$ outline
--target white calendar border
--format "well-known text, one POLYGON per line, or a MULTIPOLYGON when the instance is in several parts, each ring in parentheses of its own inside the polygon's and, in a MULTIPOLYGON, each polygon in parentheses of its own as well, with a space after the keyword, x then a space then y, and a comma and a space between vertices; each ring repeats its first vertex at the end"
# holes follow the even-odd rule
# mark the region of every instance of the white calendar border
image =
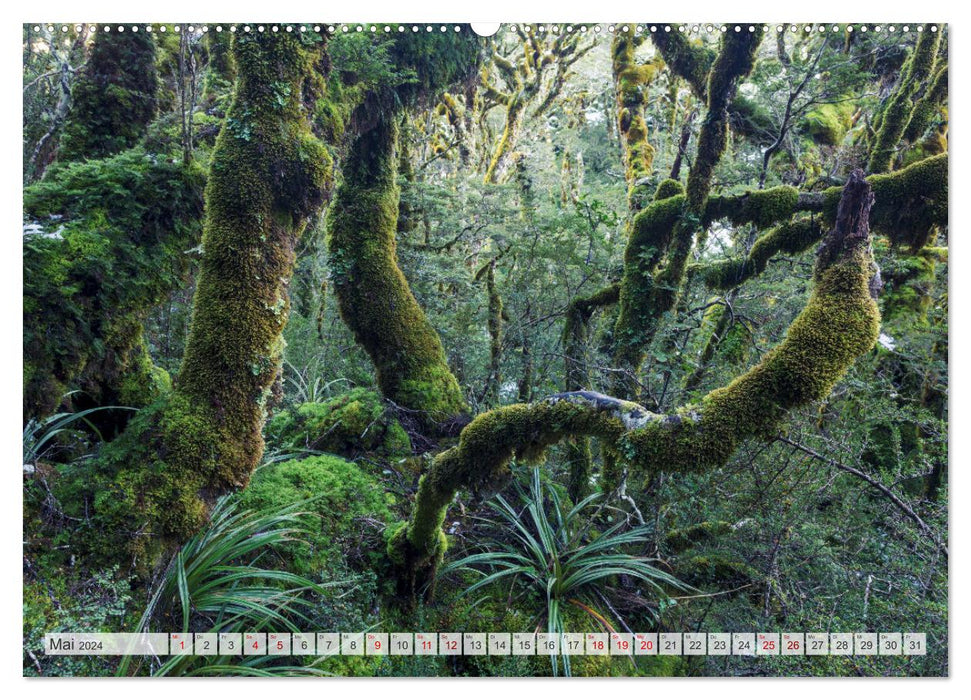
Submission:
MULTIPOLYGON (((559 21, 608 21, 650 13, 652 21, 701 22, 745 16, 765 21, 855 21, 872 18, 887 21, 912 21, 930 13, 941 13, 943 21, 953 22, 955 10, 889 0, 865 9, 844 0, 817 0, 807 6, 763 0, 734 5, 708 0, 657 5, 629 0, 567 4, 559 0, 491 0, 478 6, 446 0, 426 0, 412 4, 389 0, 373 0, 369 3, 356 3, 333 20, 372 21, 559 21)), ((222 20, 261 21, 272 15, 281 20, 302 21, 326 12, 320 3, 300 2, 287 6, 214 0, 201 7, 197 0, 170 0, 161 5, 146 3, 123 6, 103 0, 75 1, 49 0, 42 5, 19 3, 14 9, 20 14, 14 22, 7 16, 0 45, 5 48, 4 83, 8 96, 21 89, 20 24, 38 19, 38 10, 52 18, 145 21, 185 18, 222 20)), ((856 679, 821 679, 825 688, 783 679, 704 679, 704 684, 722 700, 751 700, 752 692, 783 692, 791 698, 841 695, 839 687, 856 696, 863 690, 856 679)), ((503 679, 500 687, 485 680, 398 679, 411 694, 433 697, 461 689, 463 700, 496 700, 495 692, 536 694, 538 681, 531 679, 503 679)), ((72 681, 48 683, 22 679, 22 648, 17 634, 0 635, 5 680, 17 678, 24 696, 62 700, 72 681)), ((137 691, 140 700, 171 699, 171 686, 164 683, 84 678, 85 694, 129 699, 137 691)), ((221 685, 229 682, 235 699, 263 699, 288 680, 267 679, 259 684, 241 682, 236 679, 185 679, 178 691, 198 694, 218 692, 221 685)), ((21 551, 22 490, 11 485, 1 493, 9 502, 0 511, 3 522, 5 561, 12 561, 21 551)), ((20 224, 19 214, 22 204, 18 158, 10 153, 3 187, 9 231, 20 224)), ((967 558, 954 554, 969 535, 965 512, 951 508, 952 551, 951 581, 968 581, 967 558)), ((8 298, 16 297, 23 284, 19 242, 8 236, 9 249, 0 254, 0 276, 10 288, 8 298)), ((558 684, 556 691, 570 697, 618 690, 643 692, 644 686, 586 679, 581 685, 558 684)), ((957 624, 968 621, 967 604, 954 595, 948 604, 950 668, 964 640, 953 633, 957 624)), ((21 583, 11 576, 0 581, 9 633, 22 609, 13 609, 22 598, 21 583)), ((971 275, 951 275, 954 317, 971 309, 971 275)), ((914 700, 915 681, 895 684, 878 679, 881 700, 914 700)), ((971 397, 971 383, 962 362, 949 365, 951 396, 971 397)), ((969 348, 968 315, 959 329, 952 318, 950 348, 956 358, 969 348)), ((971 66, 960 41, 951 44, 951 74, 970 74, 971 66)), ((950 460, 964 465, 970 455, 965 436, 952 431, 950 460)), ((965 99, 966 83, 951 91, 952 114, 958 116, 971 113, 971 104, 965 99)), ((683 679, 650 679, 653 692, 684 692, 683 679)), ((21 416, 19 402, 8 401, 0 407, 0 425, 10 425, 21 416)), ((0 349, 0 360, 8 367, 19 367, 22 360, 20 348, 10 344, 0 349)), ((363 686, 386 694, 392 686, 385 680, 353 681, 355 693, 363 686)), ((20 129, 19 116, 10 108, 2 113, 9 139, 20 129)), ((2 375, 8 398, 23 390, 15 371, 2 375)), ((10 430, 0 431, 3 454, 13 455, 18 437, 10 430)), ((6 327, 21 327, 20 311, 11 304, 4 308, 6 327)), ((934 684, 935 700, 955 696, 957 684, 934 684)), ((951 262, 971 264, 961 242, 951 253, 951 262)), ((964 231, 969 220, 952 206, 951 224, 964 231)), ((966 405, 956 412, 957 401, 950 414, 952 426, 969 413, 966 405)), ((964 475, 952 470, 952 488, 962 482, 964 475)), ((963 137, 949 144, 951 152, 962 150, 963 137)), ((961 187, 955 167, 952 173, 953 192, 961 187)), ((20 481, 14 469, 6 477, 20 481)), ((970 23, 961 22, 959 33, 970 23)))

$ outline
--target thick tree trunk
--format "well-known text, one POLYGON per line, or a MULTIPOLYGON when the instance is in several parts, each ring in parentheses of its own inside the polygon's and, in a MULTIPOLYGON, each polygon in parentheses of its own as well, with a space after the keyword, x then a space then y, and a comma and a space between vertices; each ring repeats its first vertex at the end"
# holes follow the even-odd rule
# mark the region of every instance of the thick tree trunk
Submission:
POLYGON ((395 236, 397 227, 399 192, 396 181, 398 128, 396 116, 380 117, 372 128, 356 138, 342 167, 342 179, 328 213, 328 244, 336 294, 342 317, 375 365, 379 388, 388 399, 419 416, 423 428, 433 434, 440 432, 441 424, 455 419, 467 411, 463 394, 447 363, 441 341, 414 297, 397 261, 395 236))
POLYGON ((173 394, 138 414, 121 437, 110 445, 102 465, 107 472, 99 516, 115 527, 138 532, 132 545, 149 566, 168 547, 183 541, 203 523, 218 496, 246 485, 263 452, 262 430, 268 397, 279 368, 283 329, 289 312, 288 286, 294 264, 294 245, 308 217, 318 209, 331 183, 331 159, 323 146, 311 133, 302 99, 305 81, 313 73, 323 45, 283 32, 236 36, 234 47, 239 76, 234 101, 214 150, 207 188, 202 260, 193 305, 193 316, 182 367, 173 394))

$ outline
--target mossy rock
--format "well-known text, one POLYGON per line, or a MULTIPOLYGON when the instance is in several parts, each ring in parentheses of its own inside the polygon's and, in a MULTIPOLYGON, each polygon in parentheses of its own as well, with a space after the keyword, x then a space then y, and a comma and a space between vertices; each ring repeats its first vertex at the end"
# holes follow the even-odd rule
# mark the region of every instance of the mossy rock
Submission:
POLYGON ((378 393, 368 389, 358 388, 324 402, 302 404, 293 409, 283 411, 272 418, 267 427, 268 440, 280 448, 309 449, 328 452, 352 458, 365 454, 389 458, 409 455, 412 451, 409 436, 378 393))
POLYGON ((261 467, 254 474, 249 486, 240 495, 240 508, 257 511, 274 511, 296 504, 302 515, 300 520, 307 532, 302 538, 293 540, 275 550, 279 558, 274 567, 309 577, 325 577, 335 561, 346 561, 359 568, 378 563, 367 558, 381 549, 364 543, 370 528, 361 523, 365 520, 376 525, 391 521, 390 498, 378 482, 353 463, 331 455, 317 455, 305 459, 280 462, 261 467))

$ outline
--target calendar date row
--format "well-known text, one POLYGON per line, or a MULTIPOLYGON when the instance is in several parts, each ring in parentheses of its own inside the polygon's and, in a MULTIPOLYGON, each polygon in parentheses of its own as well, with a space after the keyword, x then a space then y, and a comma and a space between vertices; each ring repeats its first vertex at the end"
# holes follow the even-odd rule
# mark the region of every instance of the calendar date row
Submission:
POLYGON ((631 633, 415 632, 213 633, 153 633, 131 634, 60 633, 46 635, 44 650, 48 655, 256 656, 318 657, 333 655, 356 656, 482 656, 565 655, 641 656, 658 655, 691 656, 801 656, 852 655, 905 656, 926 654, 926 634, 895 632, 821 633, 813 632, 715 633, 693 632, 631 633))

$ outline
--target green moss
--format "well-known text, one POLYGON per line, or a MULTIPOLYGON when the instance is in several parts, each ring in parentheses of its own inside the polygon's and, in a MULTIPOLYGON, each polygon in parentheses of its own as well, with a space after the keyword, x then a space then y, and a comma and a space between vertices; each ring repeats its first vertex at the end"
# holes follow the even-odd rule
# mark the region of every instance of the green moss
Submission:
MULTIPOLYGON (((927 245, 933 232, 947 225, 948 221, 948 159, 946 153, 916 163, 894 173, 873 176, 868 179, 873 188, 875 199, 870 221, 873 232, 888 236, 895 245, 908 246, 913 252, 927 245)), ((826 190, 831 202, 833 195, 832 190, 826 190)), ((831 210, 835 213, 835 205, 831 210)))
POLYGON ((676 554, 683 551, 697 544, 707 541, 731 531, 731 524, 724 521, 705 521, 682 528, 674 529, 667 532, 664 539, 665 545, 676 554))
POLYGON ((279 559, 274 567, 314 579, 328 571, 334 560, 343 557, 345 552, 360 550, 366 529, 361 525, 360 519, 382 523, 391 520, 388 498, 382 486, 353 463, 331 456, 322 455, 303 459, 276 463, 262 467, 256 471, 250 484, 241 494, 240 505, 245 509, 275 512, 283 508, 296 505, 301 513, 300 524, 308 534, 299 540, 293 540, 274 550, 279 559))
POLYGON ((136 145, 157 111, 156 96, 158 85, 155 63, 156 53, 153 35, 143 32, 111 32, 97 32, 92 45, 90 55, 72 90, 72 106, 65 124, 58 153, 60 161, 67 161, 106 157, 136 145))
POLYGON ((801 122, 801 128, 812 137, 816 143, 831 146, 837 146, 841 144, 847 132, 851 128, 854 109, 853 102, 843 102, 836 104, 824 104, 806 113, 801 122))
POLYGON ((267 424, 267 437, 275 446, 282 449, 309 449, 329 452, 352 458, 365 454, 387 457, 399 457, 411 454, 411 444, 407 434, 388 406, 376 392, 361 387, 321 403, 305 403, 293 409, 277 413, 267 424))
POLYGON ((765 190, 749 192, 745 200, 738 221, 747 221, 753 223, 757 228, 762 229, 776 223, 784 221, 790 217, 798 202, 798 189, 785 185, 765 190))
POLYGON ((767 146, 773 143, 777 127, 774 116, 760 101, 740 95, 736 95, 729 108, 730 116, 730 123, 733 133, 739 135, 760 146, 767 146))
POLYGON ((685 195, 676 195, 653 203, 636 216, 632 223, 630 236, 624 257, 624 272, 620 285, 619 312, 614 331, 614 340, 619 352, 631 352, 636 355, 642 352, 658 311, 653 302, 657 283, 658 268, 671 243, 676 222, 683 213, 686 201, 685 195))
POLYGON ((701 42, 691 43, 685 34, 677 31, 665 32, 659 31, 651 35, 654 42, 665 62, 673 72, 685 79, 697 95, 703 99, 706 97, 708 86, 708 76, 715 59, 715 53, 701 42))
POLYGON ((139 407, 148 405, 172 389, 172 381, 169 373, 165 370, 152 364, 147 348, 143 341, 137 348, 137 354, 122 378, 118 393, 118 400, 122 406, 139 407))
MULTIPOLYGON (((685 195, 656 201, 635 218, 625 255, 617 321, 614 331, 614 362, 634 375, 639 368, 646 350, 660 326, 662 320, 676 305, 689 255, 697 235, 699 246, 704 243, 707 228, 703 224, 707 207, 713 172, 727 145, 729 106, 739 83, 753 68, 761 33, 730 32, 723 36, 719 52, 708 75, 707 110, 698 138, 697 154, 689 174, 685 195)), ((753 209, 760 218, 775 215, 779 206, 775 199, 759 194, 754 199, 753 209)), ((678 45, 686 41, 682 38, 674 40, 678 45)), ((625 395, 635 395, 624 388, 625 395)))
POLYGON ((855 213, 834 227, 817 256, 813 293, 803 311, 792 323, 784 341, 764 356, 761 362, 727 386, 708 393, 699 406, 688 406, 667 417, 654 414, 634 403, 587 392, 573 392, 555 396, 542 403, 505 406, 476 417, 461 433, 458 445, 437 455, 420 483, 412 516, 395 541, 395 554, 406 588, 419 578, 433 576, 446 509, 459 489, 467 489, 479 495, 493 493, 509 478, 509 461, 537 462, 548 447, 568 437, 597 436, 629 466, 642 472, 705 470, 724 464, 744 438, 772 439, 789 409, 825 398, 854 361, 873 346, 879 331, 879 313, 869 288, 874 269, 865 219, 869 212, 870 190, 857 172, 847 186, 847 208, 855 213))
POLYGON ((722 464, 734 451, 740 439, 772 435, 786 412, 797 406, 824 398, 855 359, 873 346, 879 330, 879 313, 869 291, 872 260, 866 237, 840 240, 832 235, 818 258, 813 293, 806 307, 792 323, 783 342, 767 354, 760 363, 725 387, 709 393, 695 410, 689 409, 669 430, 662 427, 630 433, 622 439, 630 444, 619 451, 629 454, 644 467, 660 463, 677 470, 690 470, 722 464))
POLYGON ((822 237, 822 229, 818 222, 810 218, 803 218, 780 226, 764 234, 757 239, 747 257, 742 259, 730 259, 699 266, 703 280, 709 288, 720 290, 729 290, 764 272, 771 258, 782 253, 794 255, 806 251, 822 237))
POLYGON ((925 25, 923 32, 919 33, 916 44, 909 58, 902 69, 900 76, 880 115, 880 122, 875 136, 867 171, 873 173, 885 173, 892 169, 898 146, 908 127, 915 105, 915 99, 924 82, 930 78, 933 72, 943 32, 931 32, 931 25, 925 25))
POLYGON ((139 407, 151 402, 165 381, 150 363, 142 329, 149 312, 185 283, 191 264, 184 252, 199 242, 204 176, 197 167, 168 163, 137 148, 109 158, 57 166, 49 171, 45 179, 24 191, 24 210, 35 232, 24 235, 24 356, 31 369, 24 382, 24 419, 42 417, 56 410, 67 390, 81 388, 85 394, 74 396, 72 408, 120 404, 139 407))
POLYGON ((948 94, 948 67, 945 62, 936 69, 936 72, 923 96, 915 104, 908 125, 903 137, 908 142, 915 143, 924 135, 935 116, 946 106, 948 94))
POLYGON ((619 284, 612 284, 586 297, 577 297, 572 300, 566 311, 562 339, 565 358, 565 391, 571 391, 585 388, 590 384, 585 359, 587 350, 588 328, 592 314, 596 310, 616 303, 620 292, 619 284))
POLYGON ((653 200, 658 201, 684 194, 684 187, 679 181, 668 178, 661 181, 656 189, 653 200))
POLYGON ((244 485, 263 452, 262 430, 266 402, 277 371, 283 344, 281 335, 289 312, 288 287, 294 264, 294 246, 307 218, 320 206, 331 183, 331 160, 326 149, 310 133, 302 98, 307 77, 313 74, 322 45, 309 35, 282 34, 237 35, 234 46, 238 75, 236 94, 214 152, 207 189, 202 258, 193 305, 193 317, 177 388, 221 432, 232 438, 214 448, 224 452, 221 478, 210 485, 215 492, 244 485))
POLYGON ((236 36, 234 47, 239 74, 235 98, 213 155, 207 187, 202 259, 194 301, 192 323, 176 390, 137 414, 120 437, 106 446, 81 489, 91 495, 81 500, 92 512, 85 512, 97 534, 90 547, 94 556, 134 557, 137 571, 147 575, 163 556, 200 527, 218 496, 245 486, 262 455, 266 401, 276 375, 288 308, 287 289, 293 265, 295 241, 306 219, 322 202, 330 177, 330 160, 325 149, 311 137, 302 100, 305 77, 313 73, 321 45, 319 37, 282 33, 236 36))
MULTIPOLYGON (((870 227, 875 234, 886 236, 897 246, 909 246, 914 252, 925 246, 935 231, 948 224, 948 155, 943 153, 919 161, 892 173, 872 175, 867 178, 873 190, 875 200, 870 213, 870 227)), ((788 188, 771 188, 755 201, 769 206, 752 206, 752 192, 735 195, 717 195, 709 198, 702 220, 704 224, 719 218, 728 218, 736 225, 751 222, 758 216, 763 223, 784 221, 797 211, 814 212, 822 215, 821 225, 828 226, 834 222, 843 187, 835 186, 818 193, 801 193, 793 200, 788 188), (786 214, 787 204, 792 204, 791 210, 786 214)))
POLYGON ((884 285, 881 296, 883 318, 888 323, 904 320, 922 327, 927 324, 927 313, 933 301, 932 293, 937 263, 946 258, 946 249, 935 248, 927 246, 913 255, 899 255, 886 256, 881 267, 881 275, 884 285))
POLYGON ((638 64, 635 58, 635 51, 645 37, 628 32, 617 32, 614 37, 612 45, 612 70, 618 105, 617 121, 624 147, 625 175, 628 191, 628 207, 633 212, 639 211, 648 202, 647 179, 652 175, 655 150, 648 140, 648 130, 644 112, 648 97, 648 88, 656 72, 655 64, 638 64))
POLYGON ((730 589, 745 586, 750 586, 754 583, 761 581, 764 577, 757 569, 743 562, 722 554, 708 554, 695 556, 676 562, 675 567, 677 574, 681 580, 701 588, 716 586, 720 589, 730 589))
POLYGON ((465 402, 460 387, 448 367, 439 337, 415 299, 397 263, 395 236, 397 225, 399 191, 396 183, 398 126, 396 118, 382 121, 355 140, 342 169, 343 178, 328 213, 328 243, 332 275, 342 317, 375 365, 378 385, 385 396, 404 408, 417 412, 426 429, 434 432, 438 423, 465 412, 465 402))

